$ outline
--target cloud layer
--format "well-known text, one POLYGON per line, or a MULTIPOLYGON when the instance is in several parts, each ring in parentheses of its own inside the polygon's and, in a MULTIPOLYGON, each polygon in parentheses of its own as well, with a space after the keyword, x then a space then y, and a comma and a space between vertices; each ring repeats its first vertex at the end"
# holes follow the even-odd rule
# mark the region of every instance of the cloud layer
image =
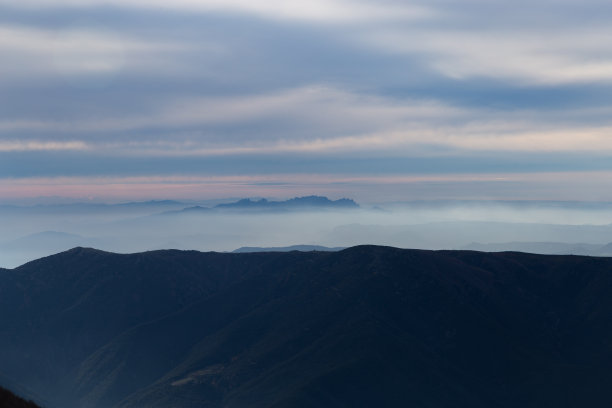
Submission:
MULTIPOLYGON (((172 2, 129 0, 36 0, 18 3, 0 0, 0 55, 5 62, 0 67, 0 184, 38 177, 92 177, 149 178, 271 175, 293 175, 289 184, 300 185, 299 178, 343 174, 343 185, 357 185, 354 177, 373 176, 403 180, 439 172, 451 186, 463 174, 490 179, 497 174, 558 174, 556 193, 525 188, 523 195, 535 194, 539 198, 572 195, 560 190, 564 174, 612 170, 612 102, 610 95, 612 68, 610 5, 600 1, 533 2, 465 1, 396 2, 297 1, 181 0, 172 2)), ((486 195, 486 186, 476 183, 473 195, 486 195)), ((600 177, 594 189, 608 188, 606 179, 600 177)), ((23 187, 6 194, 27 195, 23 187)), ((440 186, 451 198, 457 190, 440 186)), ((316 193, 317 184, 306 183, 316 193)))

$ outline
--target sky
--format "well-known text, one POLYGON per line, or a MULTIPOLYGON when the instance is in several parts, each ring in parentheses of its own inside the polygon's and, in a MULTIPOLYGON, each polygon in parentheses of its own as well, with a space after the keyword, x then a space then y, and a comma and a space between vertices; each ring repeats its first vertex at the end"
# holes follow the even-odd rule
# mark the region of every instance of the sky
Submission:
POLYGON ((122 201, 152 199, 206 199, 228 197, 286 197, 315 194, 373 202, 431 199, 612 201, 612 3, 598 0, 573 1, 421 0, 417 1, 271 0, 147 0, 0 0, 0 203, 62 196, 77 200, 122 201))

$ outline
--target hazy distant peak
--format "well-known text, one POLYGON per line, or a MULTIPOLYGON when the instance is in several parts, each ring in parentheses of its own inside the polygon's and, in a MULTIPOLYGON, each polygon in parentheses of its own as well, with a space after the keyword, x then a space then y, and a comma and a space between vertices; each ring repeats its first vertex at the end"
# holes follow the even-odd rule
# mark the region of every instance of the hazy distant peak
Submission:
POLYGON ((318 196, 312 195, 310 196, 298 197, 285 201, 288 203, 293 203, 319 205, 327 205, 331 204, 338 205, 355 206, 359 206, 351 199, 343 198, 333 201, 328 198, 323 196, 318 196))
POLYGON ((270 201, 266 199, 262 199, 255 201, 247 198, 231 203, 219 204, 214 208, 223 209, 282 209, 286 210, 302 208, 359 208, 359 206, 353 199, 343 198, 336 200, 330 200, 328 197, 311 195, 312 196, 297 197, 282 201, 270 201))
POLYGON ((232 203, 220 204, 215 207, 220 208, 222 208, 232 206, 247 206, 262 205, 266 205, 270 203, 267 199, 263 198, 258 200, 252 200, 249 198, 244 198, 246 199, 241 199, 236 202, 232 203))
POLYGON ((197 205, 196 206, 188 207, 187 207, 180 211, 182 212, 197 211, 208 211, 212 210, 210 208, 197 205))
POLYGON ((150 201, 131 202, 127 202, 116 204, 114 205, 119 206, 149 206, 147 205, 156 206, 175 206, 182 205, 183 203, 173 200, 148 200, 150 201))
POLYGON ((238 201, 238 203, 249 204, 256 203, 261 204, 265 204, 270 202, 267 199, 263 198, 262 198, 258 200, 252 200, 249 198, 245 198, 247 199, 242 199, 238 201))
POLYGON ((279 247, 251 247, 245 246, 232 251, 234 253, 242 253, 265 252, 288 252, 293 251, 308 252, 312 251, 331 252, 339 251, 345 249, 344 247, 328 247, 317 245, 291 245, 293 246, 279 247))
POLYGON ((167 215, 186 214, 194 213, 209 212, 213 210, 209 207, 205 207, 197 205, 195 206, 188 207, 178 210, 176 210, 166 211, 162 213, 158 214, 163 216, 167 215))
POLYGON ((244 198, 233 202, 217 204, 213 207, 203 207, 198 205, 184 208, 179 210, 166 211, 156 215, 181 215, 203 213, 207 213, 215 211, 223 211, 228 210, 235 211, 286 212, 290 211, 311 210, 356 209, 361 207, 353 200, 348 198, 343 198, 336 200, 330 200, 328 197, 312 195, 310 196, 297 197, 282 201, 273 201, 263 198, 258 199, 244 198))

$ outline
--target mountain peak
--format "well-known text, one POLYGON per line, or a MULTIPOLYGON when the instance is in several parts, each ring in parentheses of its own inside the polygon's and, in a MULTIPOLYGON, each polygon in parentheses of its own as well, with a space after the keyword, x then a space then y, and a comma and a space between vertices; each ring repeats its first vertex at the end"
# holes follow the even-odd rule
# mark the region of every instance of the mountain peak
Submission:
POLYGON ((23 266, 18 273, 0 274, 1 308, 0 359, 3 375, 54 407, 190 408, 196 406, 270 406, 271 395, 277 407, 307 406, 465 406, 484 408, 503 400, 503 407, 539 407, 544 399, 554 406, 577 400, 576 406, 609 406, 612 398, 605 385, 612 380, 608 365, 611 354, 606 339, 612 338, 608 315, 612 307, 612 259, 507 253, 411 250, 365 245, 334 252, 302 252, 246 254, 203 253, 192 251, 159 251, 128 255, 97 255, 98 251, 82 247, 23 266), (572 384, 564 394, 557 391, 564 384, 572 384))
POLYGON ((335 209, 340 208, 344 209, 355 208, 359 208, 359 206, 353 199, 343 198, 336 200, 331 200, 324 196, 311 195, 307 196, 297 197, 282 201, 270 201, 264 198, 255 201, 248 198, 242 199, 232 203, 219 204, 214 208, 221 209, 247 209, 280 210, 319 209, 335 209))

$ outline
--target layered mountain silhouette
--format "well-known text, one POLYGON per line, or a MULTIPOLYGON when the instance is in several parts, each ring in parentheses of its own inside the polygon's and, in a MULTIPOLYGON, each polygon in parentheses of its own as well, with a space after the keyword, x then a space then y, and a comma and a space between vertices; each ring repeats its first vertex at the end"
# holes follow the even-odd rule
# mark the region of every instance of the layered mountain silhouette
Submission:
POLYGON ((335 200, 331 200, 325 196, 312 196, 298 197, 282 201, 270 201, 263 198, 258 200, 246 199, 241 199, 235 202, 219 204, 213 207, 207 207, 197 206, 189 207, 176 211, 170 211, 163 213, 163 215, 182 214, 209 213, 213 211, 272 212, 302 211, 325 210, 335 209, 342 210, 359 208, 359 206, 354 200, 345 198, 335 200))
POLYGON ((387 247, 361 246, 334 252, 207 253, 172 250, 123 255, 79 248, 28 263, 15 270, 0 270, 0 368, 5 377, 36 394, 47 408, 330 407, 408 406, 413 407, 516 407, 609 406, 612 401, 610 365, 612 361, 612 259, 508 253, 403 250, 387 247))
POLYGON ((331 200, 327 197, 317 196, 312 196, 298 197, 283 201, 269 201, 266 199, 262 199, 255 201, 248 199, 243 199, 233 203, 219 204, 214 208, 221 209, 285 209, 290 210, 316 208, 338 208, 343 209, 360 207, 352 200, 345 198, 335 200, 331 200))

